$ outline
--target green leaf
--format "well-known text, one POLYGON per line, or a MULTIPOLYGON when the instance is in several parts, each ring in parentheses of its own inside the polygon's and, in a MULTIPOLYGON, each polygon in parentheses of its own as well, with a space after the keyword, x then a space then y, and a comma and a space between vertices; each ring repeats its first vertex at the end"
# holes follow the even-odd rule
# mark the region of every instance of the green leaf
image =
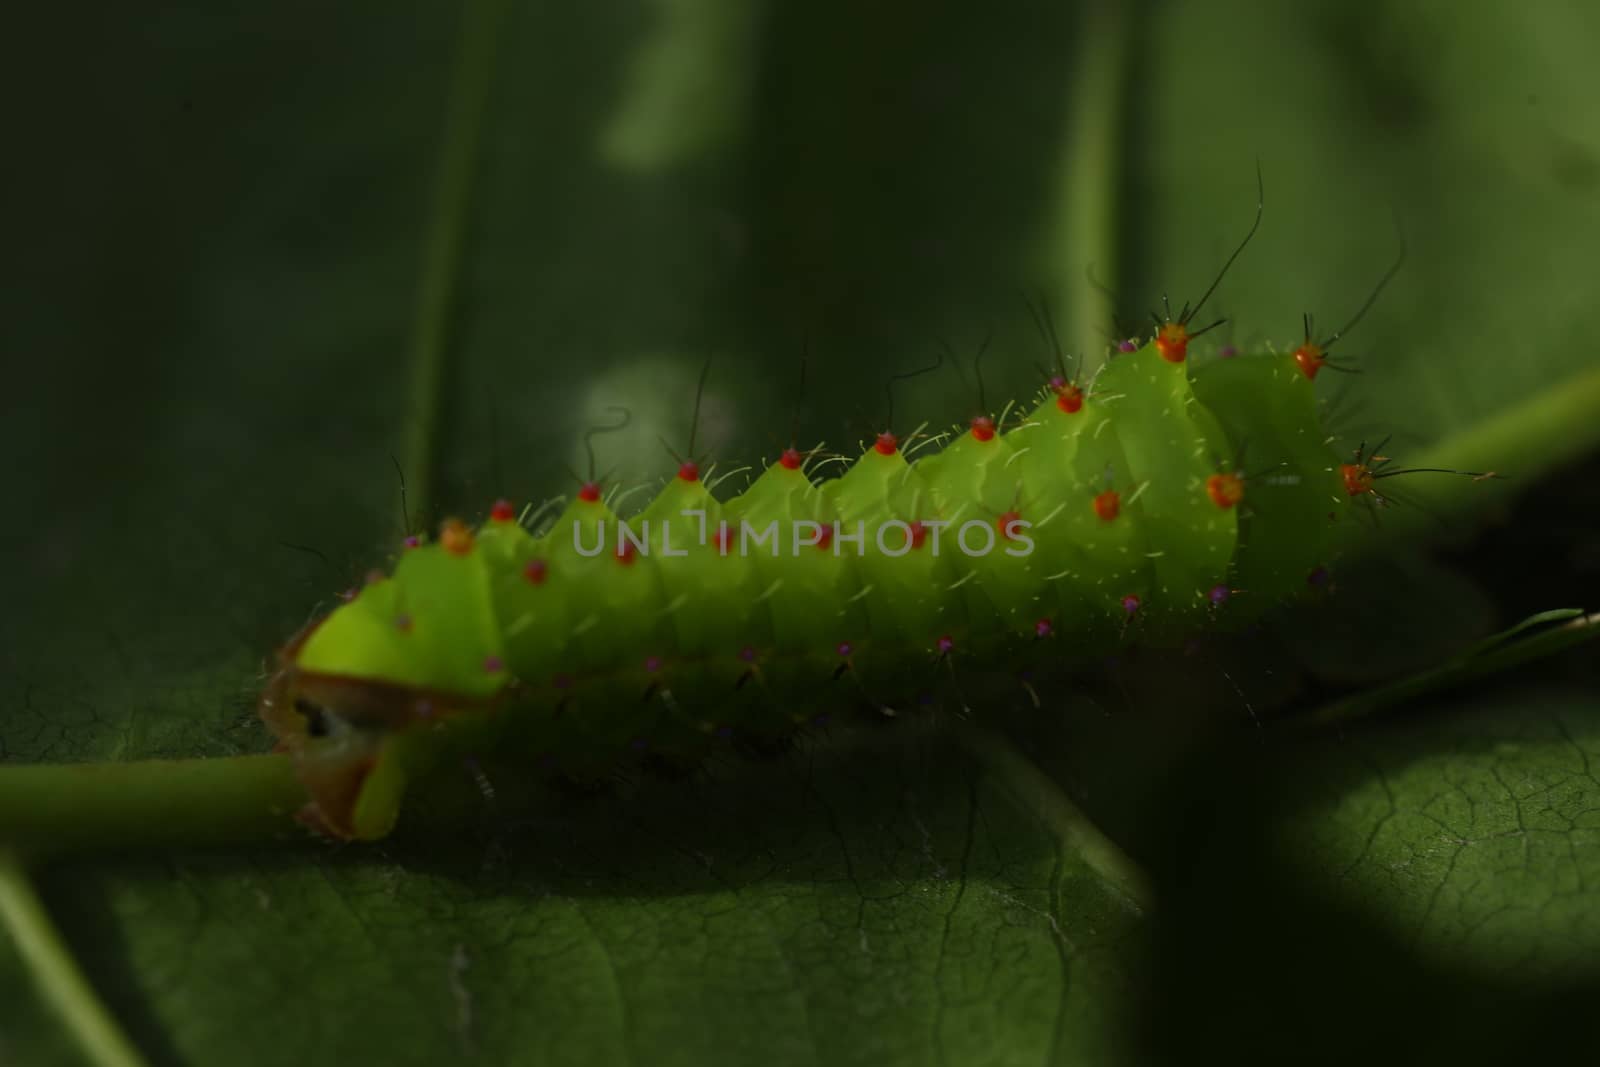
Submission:
MULTIPOLYGON (((1505 497, 1595 443, 1590 258, 1600 238, 1592 112, 1600 95, 1586 8, 1540 17, 1488 1, 1425 10, 1372 3, 1014 6, 771 3, 756 17, 748 56, 734 55, 745 23, 710 4, 507 5, 463 48, 455 6, 287 2, 255 11, 198 5, 80 14, 39 4, 15 20, 4 85, 14 146, 4 199, 13 274, 0 293, 9 359, 0 452, 11 458, 0 537, 0 759, 24 762, 244 755, 268 747, 252 708, 262 666, 276 644, 391 550, 409 520, 562 490, 594 412, 629 404, 639 435, 605 455, 638 481, 668 468, 653 435, 684 435, 695 372, 714 353, 707 435, 729 461, 772 453, 798 412, 803 434, 844 444, 882 416, 883 381, 947 340, 964 350, 995 327, 985 380, 992 397, 1031 390, 1044 352, 1016 292, 1047 288, 1075 337, 1094 333, 1091 261, 1134 311, 1200 293, 1250 219, 1257 157, 1267 178, 1267 222, 1213 300, 1236 341, 1295 341, 1302 309, 1335 326, 1359 305, 1396 250, 1390 207, 1403 219, 1411 259, 1342 349, 1365 373, 1335 382, 1337 429, 1350 441, 1396 433, 1396 455, 1507 473, 1504 485, 1445 479, 1453 516, 1497 510, 1536 526, 1505 497), (713 101, 679 131, 648 129, 669 100, 713 101)), ((1147 934, 1105 846, 1013 757, 969 754, 902 729, 807 739, 804 759, 714 768, 709 780, 638 788, 360 849, 303 845, 197 853, 81 857, 44 873, 44 900, 114 1015, 153 1062, 324 1062, 415 1057, 552 1062, 1105 1062, 1126 1017, 1196 1046, 1236 1047, 1290 982, 1263 943, 1309 928, 1249 885, 1356 889, 1372 919, 1302 943, 1297 973, 1360 974, 1331 964, 1409 959, 1388 940, 1439 938, 1441 959, 1480 965, 1506 944, 1468 929, 1498 901, 1524 902, 1497 930, 1527 945, 1527 973, 1566 974, 1584 961, 1531 901, 1590 862, 1479 869, 1476 883, 1437 868, 1484 853, 1391 832, 1374 859, 1355 860, 1375 794, 1359 777, 1300 816, 1312 859, 1221 847, 1256 840, 1248 812, 1280 810, 1280 787, 1231 808, 1220 762, 1174 797, 1162 785, 1199 723, 1251 721, 1222 683, 1142 719, 1045 696, 1084 745, 1035 751, 1155 869, 1161 908, 1148 984, 1132 947, 1147 934), (1206 881, 1185 878, 1141 828, 1153 812, 1226 811, 1206 881), (1382 877, 1406 850, 1447 889, 1453 911, 1430 913, 1382 877), (1262 963, 1226 983, 1206 967, 1231 956, 1262 963)), ((1482 757, 1486 733, 1418 734, 1400 827, 1424 826, 1431 789, 1458 773, 1491 801, 1493 769, 1521 768, 1580 835, 1576 754, 1537 734, 1523 757, 1482 757)), ((0 1060, 77 1062, 17 955, 0 946, 0 1060)), ((941 421, 973 406, 972 389, 936 375, 910 383, 896 403, 941 421)), ((1450 821, 1462 839, 1504 849, 1505 806, 1450 821)), ((1366 998, 1344 1033, 1427 1030, 1366 998)), ((1465 1011, 1485 1002, 1409 963, 1400 973, 1465 1011)), ((1466 600, 1427 601, 1442 623, 1466 600)), ((1567 603, 1562 564, 1543 574, 1567 603)), ((1407 1006, 1417 989, 1375 982, 1407 1006)), ((1407 523, 1385 516, 1376 547, 1407 523)))
POLYGON ((1141 831, 1160 885, 1182 885, 1154 912, 1161 951, 1150 978, 1151 1010, 1168 1023, 1151 1037, 1152 1051, 1176 1063, 1187 1049, 1224 1045, 1244 1062, 1274 1062, 1284 1048, 1315 1034, 1315 1062, 1492 1063, 1515 1057, 1552 1061, 1592 1045, 1588 1007, 1600 993, 1600 912, 1594 900, 1600 841, 1593 814, 1599 789, 1590 766, 1600 745, 1600 718, 1591 687, 1535 688, 1439 702, 1388 723, 1365 723, 1341 735, 1201 754, 1169 779, 1168 801, 1141 831), (1205 788, 1205 803, 1170 803, 1205 788))
POLYGON ((1600 789, 1594 766, 1600 759, 1600 715, 1591 694, 1530 694, 1525 697, 1462 703, 1448 715, 1371 733, 1323 763, 1307 802, 1285 821, 1284 833, 1324 883, 1350 894, 1398 935, 1434 959, 1504 978, 1530 982, 1591 974, 1600 955, 1600 823, 1595 814, 1600 789))
POLYGON ((567 799, 521 820, 491 819, 480 834, 421 832, 375 848, 209 855, 59 868, 45 885, 110 1003, 158 1058, 197 1063, 365 1062, 376 1048, 434 1063, 473 1055, 488 1062, 831 1063, 1103 1060, 1114 1036, 1140 909, 1120 885, 1082 859, 1083 830, 1068 831, 1035 794, 1013 796, 1016 776, 996 775, 947 737, 908 726, 852 745, 808 740, 796 760, 720 766, 701 784, 649 783, 627 795, 567 799))

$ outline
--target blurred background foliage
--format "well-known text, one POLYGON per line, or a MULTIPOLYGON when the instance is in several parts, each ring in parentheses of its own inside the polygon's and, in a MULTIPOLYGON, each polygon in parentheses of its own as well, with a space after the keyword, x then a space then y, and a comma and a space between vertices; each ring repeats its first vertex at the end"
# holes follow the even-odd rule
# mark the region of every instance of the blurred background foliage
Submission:
MULTIPOLYGON (((799 435, 843 447, 882 421, 887 376, 994 335, 985 371, 990 397, 1023 395, 1050 354, 1022 307, 1042 295, 1087 359, 1161 301, 1197 297, 1251 220, 1258 159, 1266 182, 1266 222, 1214 299, 1220 344, 1291 343, 1306 310, 1332 325, 1354 312, 1406 239, 1409 262, 1343 349, 1364 372, 1328 383, 1333 430, 1350 441, 1390 434, 1403 457, 1594 371, 1592 250, 1600 244, 1600 15, 1584 3, 1154 3, 645 0, 330 5, 38 5, 12 15, 3 81, 6 119, 3 449, 7 464, 0 629, 0 758, 20 761, 216 755, 264 748, 250 704, 268 650, 387 551, 402 529, 396 462, 407 455, 421 279, 430 266, 446 281, 437 448, 410 485, 433 484, 433 516, 566 490, 578 433, 614 403, 635 411, 629 436, 604 440, 601 460, 637 482, 671 470, 657 433, 682 443, 702 361, 714 359, 703 433, 722 462, 755 462, 799 435), (453 257, 432 236, 463 53, 485 87, 453 257)), ((1103 1062, 1106 1058, 1478 1061, 1566 1042, 1594 993, 1600 860, 1590 756, 1600 750, 1593 666, 1574 656, 1335 738, 1266 741, 1247 716, 1427 663, 1531 609, 1595 603, 1598 545, 1591 427, 1574 427, 1566 448, 1496 461, 1517 483, 1452 530, 1442 567, 1394 549, 1312 618, 1201 663, 1129 664, 1014 731, 1024 748, 1154 876, 1160 907, 1140 921, 1000 775, 932 742, 832 739, 798 769, 733 768, 694 788, 644 784, 648 805, 600 800, 449 841, 77 863, 51 875, 48 898, 99 989, 157 1063, 482 1057, 486 1061, 1103 1062)), ((0 1060, 76 1062, 14 959, 0 952, 0 1060)), ((976 388, 949 370, 910 382, 899 409, 942 423, 976 407, 976 388)))

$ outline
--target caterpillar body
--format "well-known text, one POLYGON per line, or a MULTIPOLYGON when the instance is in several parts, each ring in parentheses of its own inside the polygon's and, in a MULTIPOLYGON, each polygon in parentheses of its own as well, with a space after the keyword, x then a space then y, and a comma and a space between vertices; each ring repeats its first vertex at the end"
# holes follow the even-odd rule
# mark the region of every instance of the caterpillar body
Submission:
POLYGON ((632 751, 691 760, 724 738, 779 736, 843 703, 937 702, 951 697, 961 665, 1016 674, 1085 660, 1129 640, 1172 641, 1202 628, 1241 623, 1302 592, 1351 527, 1351 503, 1372 491, 1370 462, 1342 463, 1318 417, 1312 371, 1292 353, 1258 352, 1193 365, 1181 323, 1167 323, 1145 347, 1114 359, 1085 387, 1055 378, 1026 413, 977 417, 942 449, 922 451, 884 432, 839 477, 817 478, 818 457, 789 448, 737 494, 719 499, 691 461, 640 511, 622 520, 595 484, 587 484, 554 520, 531 532, 504 501, 478 529, 449 520, 435 541, 406 548, 390 575, 374 572, 364 587, 290 641, 260 702, 261 715, 296 762, 311 799, 303 817, 339 837, 376 838, 390 831, 404 787, 458 737, 476 737, 493 723, 495 742, 569 775, 601 775, 632 751))

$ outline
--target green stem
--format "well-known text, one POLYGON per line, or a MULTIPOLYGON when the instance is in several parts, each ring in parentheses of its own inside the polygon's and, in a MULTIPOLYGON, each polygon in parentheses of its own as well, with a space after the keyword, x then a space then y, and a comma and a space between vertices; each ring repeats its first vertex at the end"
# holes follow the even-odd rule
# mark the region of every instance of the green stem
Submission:
POLYGON ((458 285, 473 174, 492 74, 502 0, 475 0, 464 13, 451 101, 425 249, 410 351, 409 406, 405 455, 411 510, 418 523, 428 523, 433 503, 445 353, 451 316, 458 285))
POLYGON ((1060 841, 1080 856, 1091 869, 1141 911, 1149 910, 1154 894, 1147 874, 1090 820, 1088 816, 1062 791, 1061 787, 1007 739, 986 728, 971 726, 962 729, 962 739, 1000 784, 1029 810, 1038 812, 1060 841))
POLYGON ((0 768, 0 843, 24 855, 43 856, 76 851, 133 848, 178 844, 244 843, 280 839, 304 839, 292 816, 307 798, 287 755, 269 754, 236 757, 99 763, 11 765, 0 768))
POLYGON ((1493 504, 1502 503, 1543 474, 1600 447, 1600 368, 1594 368, 1550 387, 1492 417, 1476 422, 1471 429, 1446 437, 1422 453, 1406 458, 1405 467, 1438 467, 1459 470, 1498 471, 1501 479, 1480 481, 1443 475, 1418 475, 1428 479, 1426 501, 1429 511, 1398 506, 1383 513, 1383 538, 1365 538, 1354 550, 1391 550, 1398 539, 1425 540, 1441 532, 1439 519, 1466 519, 1484 512, 1493 504))
POLYGON ((76 1038, 88 1060, 98 1067, 143 1067, 145 1062, 96 995, 56 929, 27 876, 20 859, 0 851, 0 924, 10 931, 23 960, 36 979, 41 995, 57 1012, 68 1031, 76 1038))
POLYGON ((1310 713, 1287 720, 1287 725, 1297 728, 1342 726, 1439 690, 1454 687, 1479 678, 1490 676, 1600 637, 1600 615, 1586 615, 1576 608, 1542 612, 1499 634, 1487 638, 1451 661, 1383 686, 1365 690, 1323 706, 1310 713))
POLYGON ((1106 344, 1093 325, 1103 314, 1096 306, 1097 296, 1084 277, 1090 265, 1102 277, 1114 281, 1118 276, 1118 190, 1121 180, 1121 136, 1130 79, 1131 21, 1124 0, 1093 0, 1083 6, 1081 42, 1070 97, 1070 134, 1061 170, 1057 218, 1046 249, 1048 270, 1062 293, 1062 307, 1085 374, 1092 372, 1102 360, 1106 344))

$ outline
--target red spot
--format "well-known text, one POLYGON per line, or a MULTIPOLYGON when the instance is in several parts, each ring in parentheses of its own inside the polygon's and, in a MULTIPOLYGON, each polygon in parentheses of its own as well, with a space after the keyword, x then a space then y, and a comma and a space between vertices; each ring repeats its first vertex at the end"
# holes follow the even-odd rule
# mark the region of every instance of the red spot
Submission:
POLYGON ((408 550, 420 547, 421 543, 421 538, 417 535, 408 535, 403 542, 404 548, 408 550))
POLYGON ((1123 609, 1127 615, 1132 616, 1138 612, 1142 604, 1141 599, 1136 595, 1130 595, 1123 597, 1121 602, 1123 609))
POLYGON ((910 531, 910 547, 914 549, 920 549, 926 541, 927 535, 927 529, 921 520, 914 520, 909 523, 910 531))
POLYGON ((1074 414, 1082 409, 1084 398, 1082 389, 1075 385, 1065 382, 1062 387, 1057 390, 1057 397, 1056 404, 1059 410, 1067 414, 1074 414))
POLYGON ((1095 514, 1103 521, 1113 521, 1120 515, 1120 496, 1115 490, 1107 490, 1094 497, 1092 503, 1095 514))
POLYGON ((1009 529, 1010 525, 1021 520, 1021 514, 1015 510, 1011 510, 1002 514, 996 521, 996 526, 1002 536, 1010 540, 1016 540, 1018 536, 1009 529))
POLYGON ((936 645, 937 649, 941 655, 949 654, 954 649, 954 643, 952 638, 948 635, 943 635, 937 639, 936 645))
POLYGON ((1342 464, 1340 470, 1346 493, 1353 498, 1368 493, 1374 492, 1374 478, 1372 470, 1364 464, 1342 464))
POLYGON ((971 435, 980 442, 988 442, 994 439, 996 432, 993 419, 987 416, 976 416, 971 421, 971 435))
POLYGON ((585 482, 581 487, 578 494, 578 498, 583 501, 591 503, 598 502, 601 498, 601 488, 599 484, 595 482, 585 482))
POLYGON ((1185 361, 1190 336, 1185 325, 1181 323, 1169 322, 1161 327, 1155 339, 1155 345, 1159 354, 1163 360, 1173 363, 1181 363, 1185 361))
POLYGON ((447 552, 459 556, 469 554, 473 547, 474 541, 472 532, 466 524, 457 519, 447 519, 441 524, 440 542, 447 552))
POLYGON ((510 501, 502 498, 496 501, 492 507, 490 514, 491 520, 497 522, 512 522, 516 517, 516 512, 510 501))
POLYGON ((791 447, 784 450, 779 458, 780 465, 789 470, 800 470, 804 462, 804 455, 796 449, 791 447))
POLYGON ((533 585, 539 585, 545 582, 548 572, 548 563, 542 559, 530 559, 525 565, 523 569, 524 578, 533 585))
POLYGON ((1044 638, 1050 636, 1053 632, 1053 625, 1051 619, 1041 619, 1036 622, 1035 627, 1036 638, 1044 638))
POLYGON ((1308 341, 1295 350, 1293 357, 1298 368, 1306 379, 1313 380, 1327 360, 1326 354, 1321 347, 1308 341))
POLYGON ((637 550, 631 542, 621 541, 616 546, 615 553, 619 563, 625 566, 630 566, 636 561, 637 550))
POLYGON ((820 550, 828 550, 831 546, 834 534, 832 525, 826 525, 821 528, 816 546, 820 550))
POLYGON ((731 551, 732 534, 728 522, 724 521, 719 524, 715 538, 719 555, 728 556, 731 551))
POLYGON ((413 627, 413 621, 410 615, 402 614, 395 617, 395 625, 398 630, 403 633, 409 633, 413 627))
POLYGON ((490 655, 485 658, 483 665, 485 673, 500 673, 504 668, 504 664, 500 657, 494 655, 490 655))
POLYGON ((1233 473, 1212 474, 1206 481, 1206 491, 1212 502, 1221 509, 1231 509, 1239 503, 1244 494, 1244 484, 1241 478, 1233 473))
POLYGON ((677 474, 678 478, 686 482, 694 483, 698 481, 700 476, 699 468, 697 464, 691 461, 680 465, 677 474))
POLYGON ((874 447, 879 454, 886 456, 894 455, 898 449, 898 439, 891 433, 886 431, 877 436, 874 447))

